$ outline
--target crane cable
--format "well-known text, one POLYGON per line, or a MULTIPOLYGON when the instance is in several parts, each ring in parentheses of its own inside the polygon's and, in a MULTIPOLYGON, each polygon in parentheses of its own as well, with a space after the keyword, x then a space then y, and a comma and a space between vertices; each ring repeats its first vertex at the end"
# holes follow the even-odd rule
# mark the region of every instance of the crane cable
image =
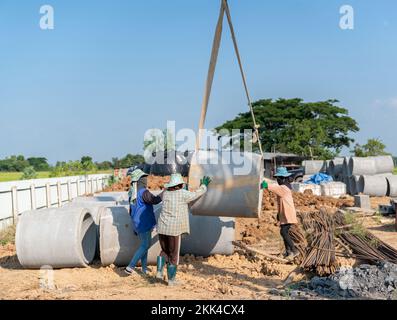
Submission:
POLYGON ((223 29, 223 21, 225 13, 226 13, 227 18, 232 37, 233 43, 239 66, 250 111, 254 126, 255 135, 259 146, 260 152, 263 158, 263 148, 260 140, 259 129, 260 127, 257 123, 248 87, 240 53, 235 33, 230 11, 227 0, 221 0, 221 7, 214 38, 210 62, 206 84, 199 126, 199 132, 196 143, 196 150, 200 149, 201 139, 201 134, 204 127, 213 82, 221 41, 223 29))

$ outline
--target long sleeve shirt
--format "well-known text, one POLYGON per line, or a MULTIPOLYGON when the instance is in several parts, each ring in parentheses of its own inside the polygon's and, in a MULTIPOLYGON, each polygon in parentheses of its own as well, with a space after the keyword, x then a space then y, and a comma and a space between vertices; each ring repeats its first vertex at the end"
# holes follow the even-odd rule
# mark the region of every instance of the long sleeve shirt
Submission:
POLYGON ((296 224, 298 223, 296 211, 293 199, 292 192, 287 186, 282 186, 274 184, 270 184, 268 187, 269 191, 277 195, 279 215, 281 225, 290 224, 296 224))
POLYGON ((188 204, 198 199, 206 193, 207 189, 206 185, 202 185, 194 192, 192 192, 182 189, 175 191, 165 191, 163 197, 163 206, 157 225, 157 230, 159 234, 173 236, 177 236, 190 233, 189 214, 188 204))

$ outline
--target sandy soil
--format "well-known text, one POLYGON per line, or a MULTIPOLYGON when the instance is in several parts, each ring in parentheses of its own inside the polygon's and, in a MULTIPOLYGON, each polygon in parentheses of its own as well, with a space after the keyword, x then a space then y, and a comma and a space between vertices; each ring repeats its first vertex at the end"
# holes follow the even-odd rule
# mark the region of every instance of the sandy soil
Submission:
MULTIPOLYGON (((217 299, 283 299, 283 297, 271 295, 270 289, 281 288, 283 281, 295 267, 294 265, 275 263, 239 250, 232 256, 216 256, 207 258, 188 256, 183 257, 178 272, 178 278, 184 283, 178 287, 167 287, 165 282, 154 281, 155 267, 151 267, 151 276, 146 278, 140 276, 125 277, 122 268, 111 267, 101 267, 98 262, 86 269, 66 269, 50 271, 30 270, 23 270, 16 257, 15 244, 0 246, 0 299, 112 299, 116 300, 167 299, 217 299), (48 274, 53 281, 48 282, 48 274)), ((251 246, 276 256, 282 254, 283 246, 276 217, 276 198, 265 191, 261 219, 236 219, 236 238, 251 246)), ((309 211, 319 209, 322 205, 335 210, 339 207, 352 206, 352 197, 338 200, 332 198, 295 194, 294 198, 298 211, 309 211)), ((365 226, 376 235, 397 248, 397 240, 393 218, 381 218, 376 216, 365 218, 365 226)), ((168 178, 151 178, 148 182, 152 190, 161 188, 164 183, 168 182, 168 178)), ((125 190, 129 184, 128 178, 113 189, 115 190, 125 190)), ((380 203, 387 203, 388 199, 373 198, 372 202, 374 209, 380 203)), ((351 265, 352 261, 340 259, 340 265, 351 265)), ((293 280, 300 280, 308 276, 300 274, 293 280)))
POLYGON ((272 297, 267 291, 281 285, 283 280, 295 266, 291 265, 278 265, 238 252, 231 256, 216 256, 205 259, 188 256, 183 257, 177 277, 184 282, 180 287, 167 287, 165 283, 154 281, 154 275, 155 268, 151 266, 151 277, 147 278, 139 277, 125 277, 122 268, 109 267, 103 268, 97 264, 85 269, 65 269, 53 271, 53 288, 45 280, 47 271, 31 270, 22 270, 15 255, 15 249, 13 245, 9 245, 0 249, 0 299, 127 299, 131 300, 152 299, 253 299, 268 299, 272 297))

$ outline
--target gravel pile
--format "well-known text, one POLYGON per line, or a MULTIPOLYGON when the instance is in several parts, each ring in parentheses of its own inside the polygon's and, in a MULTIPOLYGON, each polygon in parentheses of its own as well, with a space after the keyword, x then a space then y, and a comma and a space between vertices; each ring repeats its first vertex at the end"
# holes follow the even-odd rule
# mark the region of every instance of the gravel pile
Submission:
POLYGON ((379 299, 397 299, 397 265, 389 263, 384 263, 377 265, 362 265, 356 268, 342 268, 334 274, 328 277, 314 277, 309 284, 309 289, 322 296, 333 298, 356 298, 379 299))

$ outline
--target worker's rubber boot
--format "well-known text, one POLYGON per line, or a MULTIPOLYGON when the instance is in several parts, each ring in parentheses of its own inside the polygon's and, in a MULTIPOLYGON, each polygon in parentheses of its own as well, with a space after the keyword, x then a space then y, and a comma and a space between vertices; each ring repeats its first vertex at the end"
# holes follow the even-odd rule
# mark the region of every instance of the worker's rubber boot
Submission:
POLYGON ((165 262, 165 258, 161 256, 158 256, 157 259, 157 271, 156 278, 160 280, 163 280, 164 278, 163 269, 164 271, 165 262))
POLYGON ((168 282, 168 286, 175 286, 180 285, 180 282, 176 280, 177 268, 177 266, 175 265, 169 264, 167 267, 168 282))

